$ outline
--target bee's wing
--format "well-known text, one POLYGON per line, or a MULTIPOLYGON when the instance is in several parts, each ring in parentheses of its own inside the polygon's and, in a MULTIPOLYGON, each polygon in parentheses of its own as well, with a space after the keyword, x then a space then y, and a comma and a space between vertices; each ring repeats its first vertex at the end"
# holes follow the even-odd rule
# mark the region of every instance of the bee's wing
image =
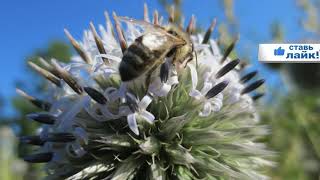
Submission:
POLYGON ((129 23, 141 26, 142 27, 147 29, 160 31, 164 31, 161 27, 161 26, 153 24, 147 22, 142 20, 137 20, 132 18, 120 16, 118 17, 117 18, 117 19, 123 22, 129 23))
POLYGON ((119 16, 121 17, 117 17, 117 19, 123 22, 134 24, 142 27, 148 32, 159 32, 170 38, 174 44, 175 46, 182 45, 186 43, 185 41, 177 37, 170 34, 160 26, 158 25, 152 24, 142 20, 137 20, 132 18, 126 17, 125 17, 119 16))

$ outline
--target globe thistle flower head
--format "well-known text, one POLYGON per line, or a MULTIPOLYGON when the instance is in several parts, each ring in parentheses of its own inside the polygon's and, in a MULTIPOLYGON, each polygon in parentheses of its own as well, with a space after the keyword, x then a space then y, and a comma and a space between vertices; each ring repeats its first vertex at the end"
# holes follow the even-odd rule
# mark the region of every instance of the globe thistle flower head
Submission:
POLYGON ((50 81, 47 98, 42 100, 33 97, 20 90, 18 92, 44 111, 28 115, 28 118, 43 124, 37 135, 21 137, 23 143, 40 146, 36 153, 25 156, 25 161, 32 163, 46 163, 45 168, 49 179, 113 179, 117 180, 130 179, 260 179, 267 178, 259 172, 261 167, 274 164, 266 159, 273 154, 265 148, 264 144, 257 142, 258 138, 267 134, 269 130, 264 126, 258 125, 258 117, 254 101, 263 95, 257 94, 252 97, 249 94, 263 84, 264 80, 249 81, 258 73, 252 72, 242 76, 239 59, 231 60, 228 56, 233 49, 238 38, 222 54, 215 40, 210 37, 216 23, 215 19, 205 34, 195 34, 195 17, 193 16, 182 35, 190 39, 190 58, 175 61, 173 57, 179 57, 182 48, 171 48, 169 53, 162 55, 161 64, 129 81, 124 80, 121 68, 123 57, 130 54, 133 61, 138 59, 142 61, 126 63, 128 74, 133 65, 142 64, 149 59, 143 57, 155 52, 151 50, 169 42, 160 40, 168 38, 184 40, 179 34, 165 32, 167 26, 175 21, 171 14, 167 24, 156 10, 151 23, 146 5, 144 11, 144 20, 140 21, 113 15, 115 25, 113 26, 106 12, 106 27, 98 25, 99 33, 91 22, 90 30, 86 30, 82 41, 76 41, 66 29, 66 34, 77 53, 69 63, 62 63, 54 59, 49 62, 40 58, 40 64, 28 63, 33 69, 50 81), (135 48, 140 37, 144 49, 135 48), (158 28, 159 32, 152 32, 158 28))

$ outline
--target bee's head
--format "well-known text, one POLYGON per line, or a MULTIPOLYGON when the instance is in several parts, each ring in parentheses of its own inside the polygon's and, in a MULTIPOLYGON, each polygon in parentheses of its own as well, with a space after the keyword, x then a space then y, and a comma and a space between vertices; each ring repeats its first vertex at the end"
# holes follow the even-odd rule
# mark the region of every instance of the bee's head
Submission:
POLYGON ((170 23, 170 24, 164 27, 164 28, 168 33, 185 41, 185 44, 184 44, 173 49, 168 53, 168 57, 173 57, 173 61, 177 68, 178 69, 184 69, 187 63, 194 59, 194 46, 191 40, 190 35, 177 25, 170 23))
POLYGON ((185 44, 190 44, 191 42, 190 37, 191 36, 187 33, 180 27, 175 24, 171 23, 169 23, 164 29, 170 34, 183 40, 187 43, 185 44))

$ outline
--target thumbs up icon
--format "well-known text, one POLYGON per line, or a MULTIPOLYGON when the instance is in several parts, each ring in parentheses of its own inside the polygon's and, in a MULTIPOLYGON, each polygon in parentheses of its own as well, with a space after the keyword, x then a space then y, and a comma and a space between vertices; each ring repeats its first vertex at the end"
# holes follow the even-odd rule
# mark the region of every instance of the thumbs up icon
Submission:
POLYGON ((283 56, 285 52, 285 50, 280 47, 278 49, 274 49, 274 55, 277 56, 283 56))

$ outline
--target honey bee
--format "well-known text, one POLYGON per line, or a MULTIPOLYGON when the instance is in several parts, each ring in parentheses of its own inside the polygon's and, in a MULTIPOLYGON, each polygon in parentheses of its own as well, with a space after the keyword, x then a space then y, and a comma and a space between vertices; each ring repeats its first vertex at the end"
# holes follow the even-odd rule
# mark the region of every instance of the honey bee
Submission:
POLYGON ((152 73, 161 65, 160 70, 160 78, 162 82, 166 82, 168 78, 169 74, 170 62, 178 69, 186 65, 186 63, 193 59, 193 45, 188 34, 179 27, 171 23, 163 27, 158 25, 151 24, 145 21, 141 21, 123 17, 118 17, 120 21, 122 21, 135 24, 145 28, 145 33, 136 39, 124 52, 119 68, 121 80, 125 82, 133 80, 144 74, 146 75, 146 86, 148 87, 152 73))

